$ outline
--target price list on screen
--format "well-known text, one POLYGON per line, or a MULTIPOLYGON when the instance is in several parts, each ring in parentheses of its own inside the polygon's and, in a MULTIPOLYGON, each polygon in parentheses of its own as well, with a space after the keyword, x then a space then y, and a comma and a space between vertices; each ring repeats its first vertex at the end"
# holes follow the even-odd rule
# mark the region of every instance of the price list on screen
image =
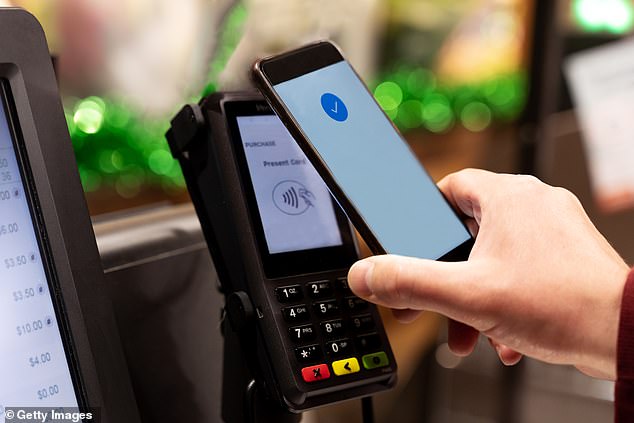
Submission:
POLYGON ((4 407, 77 407, 77 400, 53 303, 36 231, 15 148, 9 126, 5 106, 0 104, 0 345, 0 423, 4 422, 4 407))

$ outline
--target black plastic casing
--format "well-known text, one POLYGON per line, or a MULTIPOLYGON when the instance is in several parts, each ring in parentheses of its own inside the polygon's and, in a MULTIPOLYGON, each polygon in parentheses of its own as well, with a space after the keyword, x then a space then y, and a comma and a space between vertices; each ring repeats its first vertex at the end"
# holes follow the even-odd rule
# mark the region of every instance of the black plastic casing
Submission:
MULTIPOLYGON (((268 278, 264 269, 261 249, 254 220, 259 215, 246 194, 250 181, 244 181, 245 169, 241 169, 237 148, 243 148, 231 136, 225 112, 226 105, 238 102, 258 103, 273 115, 260 93, 216 93, 202 100, 200 106, 203 122, 198 132, 174 121, 167 137, 175 157, 179 160, 225 295, 238 291, 246 291, 256 311, 254 351, 246 351, 257 381, 281 404, 290 411, 297 412, 390 389, 396 382, 396 364, 376 306, 370 304, 367 312, 372 314, 390 364, 384 368, 338 377, 333 374, 329 380, 310 384, 303 381, 300 372, 303 365, 298 363, 293 353, 295 345, 289 337, 288 325, 281 314, 281 306, 274 294, 275 287, 346 276, 348 268, 336 268, 316 273, 304 273, 278 278, 268 278)), ((185 122, 195 123, 200 117, 197 111, 189 110, 185 122)), ((355 240, 353 255, 357 257, 355 240)))
POLYGON ((42 28, 36 19, 25 10, 14 8, 0 8, 0 79, 7 93, 18 158, 23 171, 25 190, 29 198, 36 231, 49 277, 49 286, 80 408, 99 408, 102 423, 134 423, 140 421, 112 309, 105 289, 101 263, 73 152, 50 55, 42 28))

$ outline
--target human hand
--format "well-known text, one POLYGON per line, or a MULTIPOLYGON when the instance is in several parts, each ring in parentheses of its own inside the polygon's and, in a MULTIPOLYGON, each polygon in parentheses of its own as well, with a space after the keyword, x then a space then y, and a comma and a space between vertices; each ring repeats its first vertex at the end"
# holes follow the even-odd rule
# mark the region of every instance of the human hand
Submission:
POLYGON ((482 170, 468 169, 447 176, 438 185, 455 209, 466 216, 466 224, 477 239, 467 262, 451 263, 390 255, 370 257, 354 264, 348 275, 349 285, 358 296, 393 309, 396 317, 403 321, 413 320, 423 310, 438 312, 450 318, 449 343, 454 352, 464 355, 473 351, 479 332, 488 337, 504 364, 515 364, 523 354, 549 363, 570 364, 592 376, 616 379, 616 347, 622 293, 629 267, 592 224, 576 197, 567 190, 549 186, 530 176, 496 174, 482 170))

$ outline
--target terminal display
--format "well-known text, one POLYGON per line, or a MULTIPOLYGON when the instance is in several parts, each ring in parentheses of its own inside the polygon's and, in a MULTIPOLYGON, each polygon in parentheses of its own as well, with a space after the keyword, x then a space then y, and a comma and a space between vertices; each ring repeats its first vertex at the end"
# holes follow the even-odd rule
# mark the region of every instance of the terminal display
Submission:
POLYGON ((0 83, 0 293, 0 411, 0 422, 4 421, 4 407, 10 406, 53 407, 78 407, 78 402, 52 296, 49 272, 42 248, 42 240, 33 210, 34 206, 15 139, 11 112, 7 94, 0 83))
POLYGON ((292 137, 276 115, 255 115, 253 116, 238 116, 237 121, 244 149, 268 248, 270 254, 342 245, 342 239, 329 190, 292 137))

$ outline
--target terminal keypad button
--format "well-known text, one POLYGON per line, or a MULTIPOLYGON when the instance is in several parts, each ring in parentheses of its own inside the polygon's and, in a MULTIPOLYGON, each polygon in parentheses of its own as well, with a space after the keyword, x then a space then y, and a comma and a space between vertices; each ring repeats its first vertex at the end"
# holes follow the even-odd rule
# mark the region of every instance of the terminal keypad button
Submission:
POLYGON ((330 378, 330 372, 326 364, 321 364, 313 366, 307 367, 302 368, 301 373, 302 373, 302 377, 304 381, 309 383, 316 382, 330 378))
POLYGON ((368 331, 374 328, 374 322, 373 318, 370 313, 353 317, 352 317, 351 321, 352 323, 352 327, 355 332, 361 332, 368 331))
POLYGON ((322 332, 326 337, 338 337, 342 335, 345 331, 344 321, 340 319, 332 320, 323 322, 320 324, 322 332))
POLYGON ((303 362, 308 362, 320 360, 323 358, 323 353, 320 345, 316 344, 312 344, 314 345, 309 345, 301 347, 295 348, 295 353, 298 361, 303 362))
POLYGON ((331 341, 326 343, 326 353, 330 356, 336 357, 337 356, 345 356, 350 355, 353 351, 353 347, 352 342, 348 339, 339 339, 341 340, 331 341))
POLYGON ((314 303, 314 311, 317 316, 322 317, 328 317, 339 313, 339 306, 335 299, 326 301, 314 303))
POLYGON ((282 308, 282 312, 283 316, 286 321, 292 323, 299 322, 303 322, 309 319, 310 315, 308 308, 305 304, 299 305, 282 308))
POLYGON ((292 301, 300 300, 303 296, 302 291, 300 285, 291 285, 287 286, 279 287, 275 289, 275 294, 278 300, 283 303, 294 302, 292 301))
POLYGON ((348 297, 344 298, 344 306, 349 310, 352 312, 358 312, 364 310, 368 308, 368 305, 367 301, 361 299, 361 298, 356 297, 352 296, 354 297, 348 297))
POLYGON ((291 339, 298 342, 302 342, 311 340, 315 339, 316 335, 316 331, 314 325, 311 324, 307 325, 297 326, 289 328, 289 332, 291 339))
POLYGON ((381 345, 381 341, 379 335, 375 333, 370 334, 359 336, 355 339, 355 342, 358 350, 361 351, 366 352, 378 349, 381 345))
POLYGON ((311 282, 306 285, 306 288, 310 297, 317 299, 327 298, 332 296, 333 290, 332 283, 329 281, 317 281, 315 282, 311 282))

